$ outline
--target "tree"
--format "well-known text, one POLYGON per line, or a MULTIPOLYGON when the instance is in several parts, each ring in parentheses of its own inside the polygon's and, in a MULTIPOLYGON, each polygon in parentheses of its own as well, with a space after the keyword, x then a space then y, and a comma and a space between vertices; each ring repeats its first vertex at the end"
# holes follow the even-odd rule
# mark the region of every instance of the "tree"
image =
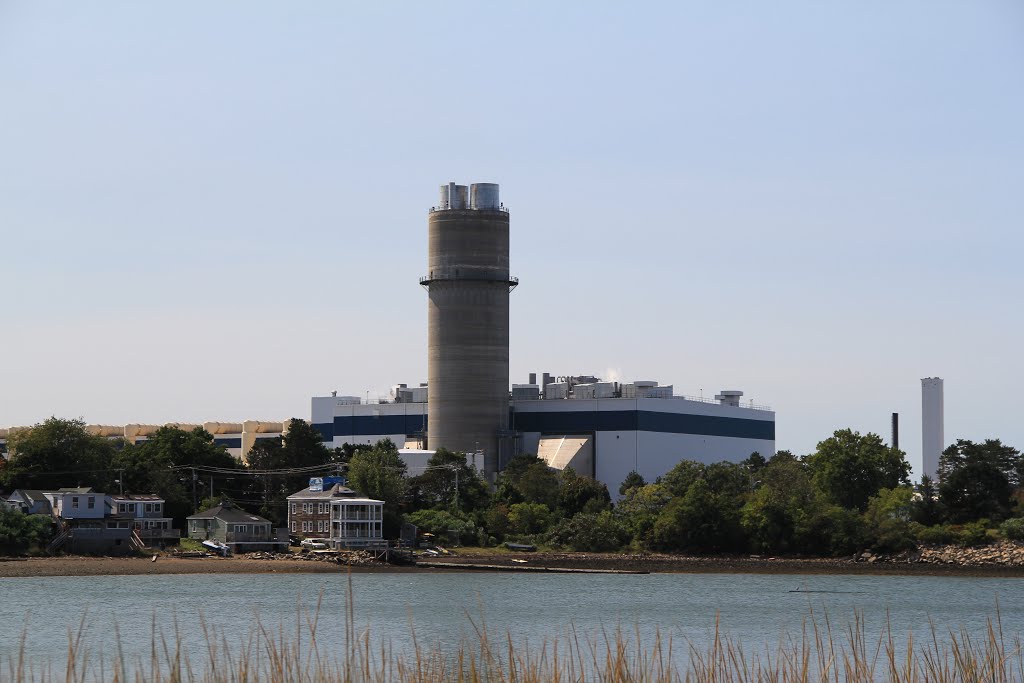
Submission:
POLYGON ((500 477, 498 484, 498 496, 510 503, 521 502, 542 503, 552 510, 558 506, 559 482, 557 473, 547 466, 546 462, 534 455, 524 454, 512 458, 500 477))
POLYGON ((49 541, 52 534, 50 518, 42 515, 27 515, 4 504, 0 504, 0 555, 13 555, 20 554, 35 546, 43 546, 49 541))
MULTIPOLYGON (((200 427, 188 432, 177 427, 165 426, 159 429, 147 440, 133 446, 127 445, 117 453, 112 463, 121 478, 121 485, 126 493, 155 493, 165 499, 165 512, 179 527, 184 525, 186 517, 196 510, 197 498, 210 496, 208 484, 211 475, 225 481, 225 474, 210 475, 202 473, 202 469, 233 470, 241 469, 241 463, 228 453, 225 448, 216 444, 212 435, 200 427)), ((213 492, 225 494, 223 489, 213 492)))
POLYGON ((453 531, 458 535, 460 543, 473 543, 476 539, 476 526, 472 519, 465 514, 446 510, 421 510, 408 515, 408 521, 417 526, 421 532, 429 533, 435 536, 442 545, 449 542, 449 532, 453 531))
POLYGON ((410 486, 416 487, 419 491, 421 503, 427 507, 454 506, 456 509, 470 511, 486 506, 489 496, 486 483, 475 468, 468 464, 464 453, 439 448, 429 460, 424 473, 410 480, 410 486))
POLYGON ((938 492, 934 482, 926 473, 921 479, 918 489, 919 498, 914 501, 912 507, 912 516, 913 520, 925 526, 931 526, 941 523, 944 517, 944 512, 938 498, 938 492))
POLYGON ((546 532, 552 520, 552 514, 550 509, 543 503, 525 502, 512 505, 509 509, 509 531, 514 534, 523 535, 532 535, 546 532))
POLYGON ((349 463, 349 480, 352 487, 367 497, 384 501, 387 505, 396 506, 401 503, 407 491, 406 466, 399 456, 397 446, 389 439, 379 440, 371 450, 354 453, 349 463))
POLYGON ((881 489, 876 496, 871 497, 864 515, 866 534, 872 549, 879 552, 896 552, 915 547, 916 541, 911 525, 913 490, 908 486, 891 489, 881 489))
POLYGON ((692 484, 697 480, 703 477, 705 469, 705 465, 696 461, 682 460, 658 480, 673 496, 680 497, 686 494, 692 484))
POLYGON ((328 468, 334 465, 340 469, 336 452, 323 445, 321 433, 303 420, 292 417, 281 439, 260 439, 251 448, 247 457, 247 468, 255 474, 249 477, 247 499, 261 502, 258 512, 279 527, 287 523, 287 496, 307 487, 310 478, 316 472, 302 471, 289 473, 271 471, 318 467, 328 468))
POLYGON ((940 484, 954 471, 972 463, 983 462, 1001 471, 1011 486, 1015 488, 1021 485, 1021 470, 1024 465, 1024 460, 1018 450, 1010 446, 1002 444, 1000 439, 988 439, 981 443, 975 443, 969 440, 958 439, 956 443, 946 448, 940 456, 939 465, 939 480, 940 484))
POLYGON ((380 440, 371 450, 354 452, 349 464, 349 480, 351 487, 370 498, 384 501, 383 521, 384 535, 389 538, 397 535, 401 525, 401 515, 399 508, 407 492, 406 467, 398 454, 398 450, 394 443, 388 439, 380 440))
POLYGON ((662 510, 673 497, 664 484, 657 483, 628 489, 625 498, 617 504, 615 512, 620 518, 633 539, 638 543, 648 545, 649 534, 662 510))
POLYGON ((578 475, 574 469, 568 467, 559 474, 558 508, 564 517, 572 517, 581 512, 597 513, 610 508, 610 495, 605 485, 589 477, 578 475))
POLYGON ((999 521, 1011 516, 1013 487, 1011 477, 1015 477, 1020 455, 1016 450, 1003 445, 997 440, 988 440, 983 444, 976 444, 967 440, 959 440, 944 451, 940 460, 940 474, 939 497, 952 522, 961 523, 984 519, 999 521))
POLYGON ((757 473, 767 464, 767 460, 758 452, 754 450, 749 457, 740 463, 742 465, 753 475, 757 473))
POLYGON ((646 481, 644 479, 637 471, 634 470, 629 473, 621 484, 618 491, 620 496, 625 496, 629 490, 638 487, 642 487, 646 485, 646 481))
POLYGON ((805 549, 806 539, 800 536, 807 527, 807 517, 813 514, 816 503, 816 492, 806 466, 796 458, 773 457, 760 472, 760 483, 741 511, 741 523, 754 551, 768 553, 800 552, 805 549))
POLYGON ((870 498, 883 488, 893 488, 908 484, 910 467, 902 451, 887 446, 878 435, 871 433, 862 436, 859 432, 845 429, 834 432, 833 436, 820 442, 815 453, 807 458, 814 482, 832 501, 844 507, 864 511, 870 498))
POLYGON ((113 441, 87 433, 83 420, 52 417, 28 430, 14 432, 9 439, 10 459, 1 473, 3 478, 0 484, 7 488, 54 489, 71 485, 90 486, 104 492, 113 484, 111 462, 116 449, 113 441))
POLYGON ((629 532, 620 519, 608 509, 598 513, 580 513, 569 519, 564 519, 556 525, 549 535, 548 539, 550 543, 583 552, 609 552, 618 550, 630 540, 629 532))

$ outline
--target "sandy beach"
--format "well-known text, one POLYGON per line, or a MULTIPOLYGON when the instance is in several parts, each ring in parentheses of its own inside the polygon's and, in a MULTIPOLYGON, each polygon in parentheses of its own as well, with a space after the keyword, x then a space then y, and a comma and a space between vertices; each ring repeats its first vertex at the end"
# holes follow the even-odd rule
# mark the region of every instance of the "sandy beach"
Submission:
MULTIPOLYGON (((1024 577, 1024 566, 967 566, 918 563, 878 563, 856 562, 846 559, 805 559, 750 557, 703 557, 654 554, 576 553, 482 553, 464 552, 456 555, 428 558, 448 564, 483 564, 508 568, 511 572, 520 566, 641 571, 655 573, 738 573, 975 576, 1024 577)), ((155 562, 149 557, 108 557, 70 556, 39 558, 0 558, 0 578, 60 576, 243 573, 314 573, 437 572, 460 571, 460 567, 434 568, 378 564, 349 566, 342 564, 294 559, 255 559, 244 557, 221 558, 217 557, 181 558, 162 554, 155 562)))

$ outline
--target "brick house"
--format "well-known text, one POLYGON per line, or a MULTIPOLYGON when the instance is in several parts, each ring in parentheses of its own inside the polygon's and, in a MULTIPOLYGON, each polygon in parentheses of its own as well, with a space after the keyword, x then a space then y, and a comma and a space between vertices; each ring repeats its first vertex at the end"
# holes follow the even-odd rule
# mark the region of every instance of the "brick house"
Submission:
POLYGON ((334 548, 362 547, 386 545, 382 535, 382 520, 383 502, 365 497, 339 483, 313 479, 310 487, 288 496, 288 532, 310 538, 322 539, 334 548))

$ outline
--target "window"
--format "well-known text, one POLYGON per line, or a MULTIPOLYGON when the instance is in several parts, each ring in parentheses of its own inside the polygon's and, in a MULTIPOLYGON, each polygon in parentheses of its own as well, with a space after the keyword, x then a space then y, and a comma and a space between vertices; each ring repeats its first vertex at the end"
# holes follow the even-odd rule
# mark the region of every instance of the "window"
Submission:
POLYGON ((297 504, 293 502, 291 504, 291 512, 292 514, 296 514, 297 510, 297 504))
POLYGON ((323 529, 323 524, 322 520, 321 520, 317 522, 317 531, 322 533, 323 529))
POLYGON ((150 503, 146 503, 144 508, 146 513, 151 513, 153 510, 153 505, 150 503))
POLYGON ((291 530, 292 532, 296 532, 297 530, 297 523, 294 521, 292 521, 291 524, 291 530))
POLYGON ((94 509, 95 507, 95 497, 90 495, 87 499, 87 508, 90 509, 94 509))
POLYGON ((127 504, 123 503, 119 503, 118 506, 118 512, 121 513, 126 513, 127 511, 127 504))
POLYGON ((162 509, 162 503, 154 503, 153 506, 154 512, 159 513, 161 513, 162 509))
POLYGON ((191 523, 191 530, 192 532, 196 532, 198 528, 198 524, 196 520, 192 520, 191 523))
POLYGON ((74 509, 78 509, 79 507, 79 497, 75 496, 73 497, 72 498, 72 508, 74 509))

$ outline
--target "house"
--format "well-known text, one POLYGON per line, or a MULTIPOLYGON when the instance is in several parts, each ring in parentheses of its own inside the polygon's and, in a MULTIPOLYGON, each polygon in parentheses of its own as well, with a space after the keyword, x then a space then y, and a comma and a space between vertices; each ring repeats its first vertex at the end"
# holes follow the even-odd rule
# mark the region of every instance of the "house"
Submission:
POLYGON ((115 522, 118 528, 131 528, 148 547, 157 546, 169 542, 177 543, 180 538, 180 531, 174 528, 172 518, 164 515, 165 500, 154 494, 121 494, 109 496, 109 513, 106 519, 108 526, 115 522))
POLYGON ((334 477, 310 479, 310 487, 288 496, 288 531, 311 538, 323 538, 332 548, 378 547, 387 545, 382 533, 383 501, 368 498, 343 485, 334 477))
POLYGON ((43 491, 39 490, 21 489, 17 489, 8 496, 7 503, 10 507, 20 510, 27 514, 44 514, 48 516, 52 514, 52 508, 50 500, 43 491))
POLYGON ((90 488, 61 488, 54 492, 43 492, 51 505, 54 514, 61 519, 66 521, 79 520, 100 520, 106 516, 106 498, 105 494, 95 492, 90 488))
POLYGON ((43 493, 50 503, 58 530, 48 549, 51 553, 61 549, 78 554, 124 555, 144 548, 144 543, 129 525, 122 526, 110 518, 111 506, 110 497, 91 488, 75 488, 69 487, 43 493))
POLYGON ((214 541, 227 545, 233 553, 267 550, 275 550, 286 549, 288 544, 287 529, 274 530, 269 520, 242 510, 229 501, 223 501, 220 505, 187 517, 187 535, 189 539, 214 541))

